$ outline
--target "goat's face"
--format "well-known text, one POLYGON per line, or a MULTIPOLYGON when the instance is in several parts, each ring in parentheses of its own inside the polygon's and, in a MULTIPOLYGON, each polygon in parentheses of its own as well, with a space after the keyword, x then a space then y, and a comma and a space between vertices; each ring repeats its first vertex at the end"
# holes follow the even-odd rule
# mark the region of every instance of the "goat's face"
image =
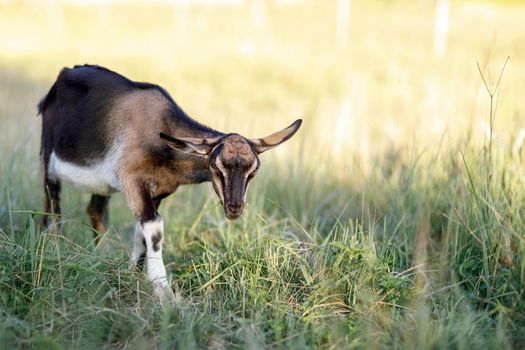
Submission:
POLYGON ((297 120, 289 127, 261 139, 249 139, 237 134, 228 134, 224 136, 213 138, 175 138, 161 133, 161 138, 168 140, 171 147, 177 150, 202 156, 208 159, 213 187, 221 201, 227 218, 233 221, 242 215, 248 183, 255 176, 260 164, 258 155, 282 143, 292 137, 298 130, 303 121, 297 120))
POLYGON ((211 153, 209 160, 213 186, 223 205, 226 216, 231 220, 236 219, 241 215, 244 207, 246 190, 249 182, 255 174, 259 166, 260 162, 256 153, 247 139, 237 134, 232 134, 226 136, 216 145, 211 153))

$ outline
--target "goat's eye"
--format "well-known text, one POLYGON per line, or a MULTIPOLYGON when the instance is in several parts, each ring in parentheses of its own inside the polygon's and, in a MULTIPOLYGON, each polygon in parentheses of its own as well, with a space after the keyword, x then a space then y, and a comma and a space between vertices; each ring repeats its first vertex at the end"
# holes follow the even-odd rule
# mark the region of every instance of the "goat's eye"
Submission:
POLYGON ((217 165, 214 163, 210 163, 210 167, 213 169, 218 169, 217 165))

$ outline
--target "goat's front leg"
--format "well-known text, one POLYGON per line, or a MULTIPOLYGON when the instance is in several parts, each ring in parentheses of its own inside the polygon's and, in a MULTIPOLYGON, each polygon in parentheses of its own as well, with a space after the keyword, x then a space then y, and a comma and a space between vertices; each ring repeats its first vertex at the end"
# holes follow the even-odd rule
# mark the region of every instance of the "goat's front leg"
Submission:
POLYGON ((162 256, 162 248, 164 229, 163 219, 159 216, 156 216, 153 220, 147 221, 142 223, 142 232, 146 247, 147 275, 148 279, 154 283, 158 287, 155 292, 163 294, 169 289, 171 291, 170 286, 167 280, 166 271, 162 256))
POLYGON ((142 225, 138 221, 135 226, 133 245, 132 261, 134 265, 138 267, 142 271, 146 256, 146 242, 143 233, 142 225))
POLYGON ((137 219, 134 236, 134 242, 132 258, 134 263, 141 269, 145 261, 147 265, 147 277, 155 286, 155 293, 160 299, 173 294, 168 281, 162 255, 162 245, 164 238, 164 225, 162 219, 156 210, 157 205, 151 196, 147 187, 139 182, 136 182, 125 187, 124 192, 130 207, 133 211, 137 219))

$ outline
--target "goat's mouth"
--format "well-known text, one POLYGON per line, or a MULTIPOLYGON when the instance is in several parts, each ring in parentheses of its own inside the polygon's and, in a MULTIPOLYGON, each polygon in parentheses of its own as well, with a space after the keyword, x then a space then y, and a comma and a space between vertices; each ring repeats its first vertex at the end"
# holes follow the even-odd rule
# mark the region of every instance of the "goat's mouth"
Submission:
POLYGON ((226 207, 225 208, 225 213, 226 217, 230 220, 235 220, 239 218, 242 214, 243 213, 243 209, 242 208, 233 210, 226 207))

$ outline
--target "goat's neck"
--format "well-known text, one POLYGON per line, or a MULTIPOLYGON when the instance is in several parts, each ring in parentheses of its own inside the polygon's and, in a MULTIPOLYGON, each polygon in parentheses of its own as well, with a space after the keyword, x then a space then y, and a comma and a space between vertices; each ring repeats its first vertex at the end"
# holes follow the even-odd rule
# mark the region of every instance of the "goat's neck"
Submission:
MULTIPOLYGON (((173 171, 182 175, 183 178, 182 183, 199 183, 211 180, 211 172, 209 168, 209 161, 207 157, 182 153, 179 153, 177 161, 173 163, 173 171)), ((170 133, 173 137, 194 138, 212 138, 225 135, 225 134, 206 127, 197 123, 189 125, 174 121, 169 125, 170 133)))
POLYGON ((175 110, 171 112, 173 116, 164 120, 170 132, 170 135, 175 137, 198 138, 211 138, 219 136, 224 136, 225 134, 201 124, 190 117, 181 110, 177 111, 175 110))

